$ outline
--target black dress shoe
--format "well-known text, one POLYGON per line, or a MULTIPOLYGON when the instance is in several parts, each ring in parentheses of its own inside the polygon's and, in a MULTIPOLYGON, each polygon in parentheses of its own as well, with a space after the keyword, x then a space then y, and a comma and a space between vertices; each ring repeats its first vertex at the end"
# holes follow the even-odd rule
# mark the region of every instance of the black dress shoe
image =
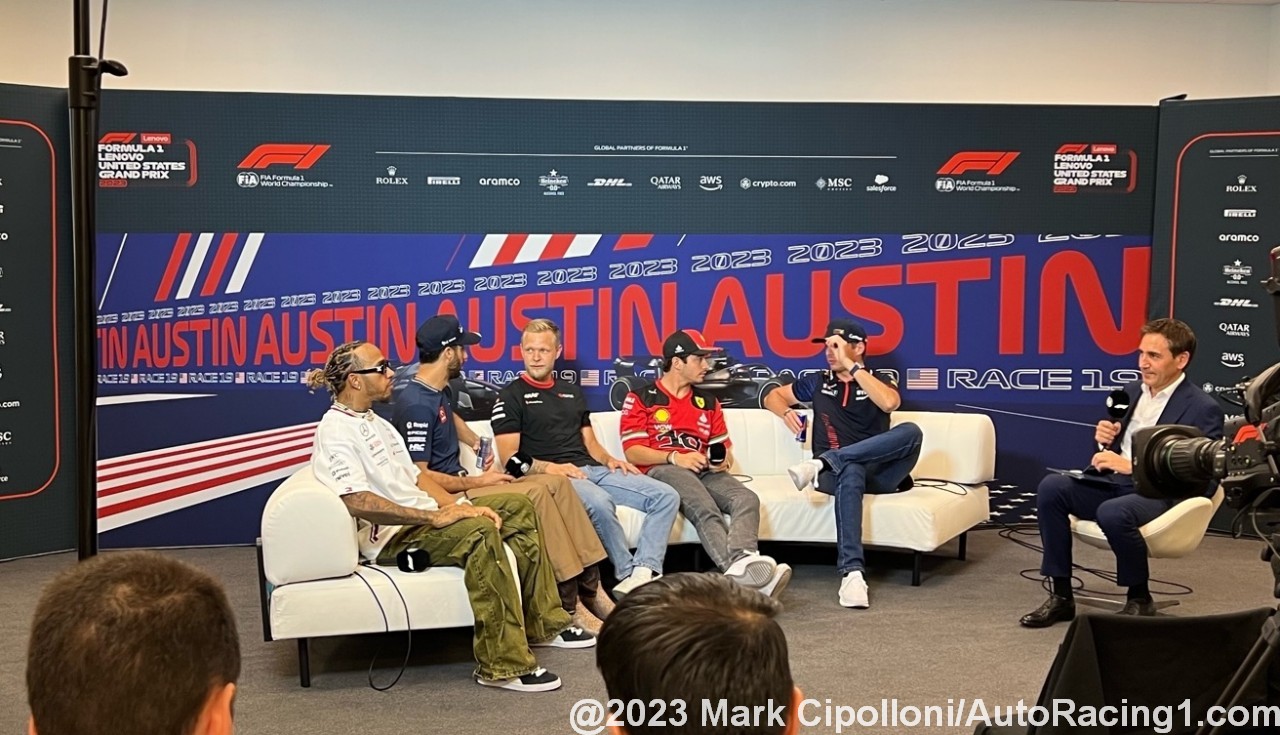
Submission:
POLYGON ((1122 615, 1147 616, 1153 616, 1157 615, 1157 608, 1153 599, 1128 599, 1122 609, 1116 613, 1122 615))
POLYGON ((1042 628, 1050 626, 1058 622, 1072 620, 1075 615, 1075 606, 1074 601, 1057 595, 1051 594, 1047 600, 1036 610, 1023 616, 1020 620, 1020 624, 1025 627, 1036 628, 1042 628))

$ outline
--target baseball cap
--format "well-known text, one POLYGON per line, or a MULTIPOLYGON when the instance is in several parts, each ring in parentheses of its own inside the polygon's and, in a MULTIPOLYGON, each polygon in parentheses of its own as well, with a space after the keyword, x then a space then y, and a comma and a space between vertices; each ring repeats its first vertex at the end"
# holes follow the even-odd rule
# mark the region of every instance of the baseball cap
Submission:
POLYGON ((867 337, 864 327, 857 321, 850 319, 833 319, 828 323, 824 335, 813 339, 813 343, 822 343, 833 336, 839 336, 849 342, 865 342, 867 337))
POLYGON ((447 347, 459 345, 475 345, 481 341, 481 334, 464 330, 456 316, 445 314, 440 314, 432 317, 422 324, 417 331, 416 339, 419 349, 428 353, 438 352, 447 347))
POLYGON ((690 329, 678 331, 667 337, 663 344, 663 357, 667 360, 677 357, 686 357, 690 355, 698 355, 707 356, 718 349, 707 341, 699 331, 690 329))

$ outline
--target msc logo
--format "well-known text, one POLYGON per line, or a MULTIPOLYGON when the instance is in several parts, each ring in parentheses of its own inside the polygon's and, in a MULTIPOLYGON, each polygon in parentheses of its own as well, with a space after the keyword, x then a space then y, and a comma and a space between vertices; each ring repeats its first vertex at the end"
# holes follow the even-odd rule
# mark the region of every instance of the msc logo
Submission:
POLYGON ((330 145, 308 144, 264 144, 258 146, 237 165, 241 169, 264 169, 271 166, 284 165, 299 170, 310 169, 329 149, 330 145))
POLYGON ((700 176, 699 185, 702 190, 707 191, 719 191, 723 189, 723 177, 719 175, 710 176, 709 175, 700 176))
POLYGON ((970 171, 979 171, 993 176, 1001 174, 1020 154, 1019 152, 985 151, 966 151, 955 154, 936 172, 940 175, 949 175, 958 176, 970 171))

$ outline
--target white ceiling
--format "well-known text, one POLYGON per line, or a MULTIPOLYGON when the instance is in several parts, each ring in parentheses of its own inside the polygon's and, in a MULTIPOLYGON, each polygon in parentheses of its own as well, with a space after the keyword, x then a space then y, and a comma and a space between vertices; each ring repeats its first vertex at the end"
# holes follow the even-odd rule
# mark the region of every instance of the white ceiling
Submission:
POLYGON ((1071 1, 1102 2, 1133 2, 1158 3, 1201 4, 1221 4, 1250 5, 1280 5, 1280 0, 1067 0, 1071 1))

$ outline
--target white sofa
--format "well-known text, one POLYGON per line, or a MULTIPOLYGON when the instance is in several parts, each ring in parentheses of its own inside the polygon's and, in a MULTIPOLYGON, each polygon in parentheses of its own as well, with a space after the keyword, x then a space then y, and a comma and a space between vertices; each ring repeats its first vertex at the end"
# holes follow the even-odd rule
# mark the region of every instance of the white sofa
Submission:
MULTIPOLYGON (((986 415, 899 411, 892 415, 893 424, 910 421, 921 427, 925 439, 913 477, 951 482, 943 487, 918 486, 905 493, 865 496, 862 538, 865 544, 914 551, 913 585, 919 585, 923 553, 933 551, 954 538, 960 537, 959 558, 964 559, 967 530, 989 519, 989 495, 984 483, 994 476, 995 445, 993 424, 986 415)), ((834 497, 811 490, 797 492, 785 469, 811 455, 806 445, 799 444, 776 416, 762 409, 725 410, 726 423, 734 446, 734 473, 751 477, 744 483, 761 497, 761 524, 759 536, 762 540, 835 543, 834 497)), ((615 456, 623 455, 618 430, 620 412, 593 413, 592 426, 604 446, 615 456)), ((619 517, 632 544, 636 542, 644 513, 628 508, 619 508, 619 517)), ((682 517, 677 518, 669 543, 698 543, 697 531, 682 517)))
MULTIPOLYGON (((370 568, 359 565, 354 522, 342 502, 304 467, 279 486, 264 508, 259 553, 265 640, 297 639, 301 685, 310 683, 307 640, 317 637, 401 630, 470 626, 473 622, 460 568, 433 568, 421 573, 403 573, 394 568, 370 568), (405 598, 403 604, 390 581, 405 598)), ((959 537, 958 557, 964 560, 966 531, 989 518, 989 497, 985 483, 993 478, 995 455, 994 425, 986 415, 900 411, 893 414, 893 422, 913 421, 923 430, 924 444, 913 478, 945 481, 943 488, 918 485, 906 493, 867 496, 864 505, 864 544, 909 550, 914 554, 912 585, 919 585, 922 556, 959 537)), ((746 485, 761 496, 761 540, 834 543, 833 497, 813 491, 797 492, 786 474, 786 468, 808 456, 808 448, 798 443, 775 416, 761 409, 736 409, 725 412, 735 458, 734 473, 751 476, 746 485)), ((592 414, 592 425, 602 444, 616 456, 621 456, 617 411, 592 414)), ((633 546, 644 514, 629 508, 619 508, 619 517, 633 546)), ((696 531, 678 516, 669 540, 673 544, 698 543, 696 531)), ((463 467, 475 467, 474 453, 466 446, 460 448, 463 467)), ((477 434, 492 435, 488 422, 471 422, 477 434)))

